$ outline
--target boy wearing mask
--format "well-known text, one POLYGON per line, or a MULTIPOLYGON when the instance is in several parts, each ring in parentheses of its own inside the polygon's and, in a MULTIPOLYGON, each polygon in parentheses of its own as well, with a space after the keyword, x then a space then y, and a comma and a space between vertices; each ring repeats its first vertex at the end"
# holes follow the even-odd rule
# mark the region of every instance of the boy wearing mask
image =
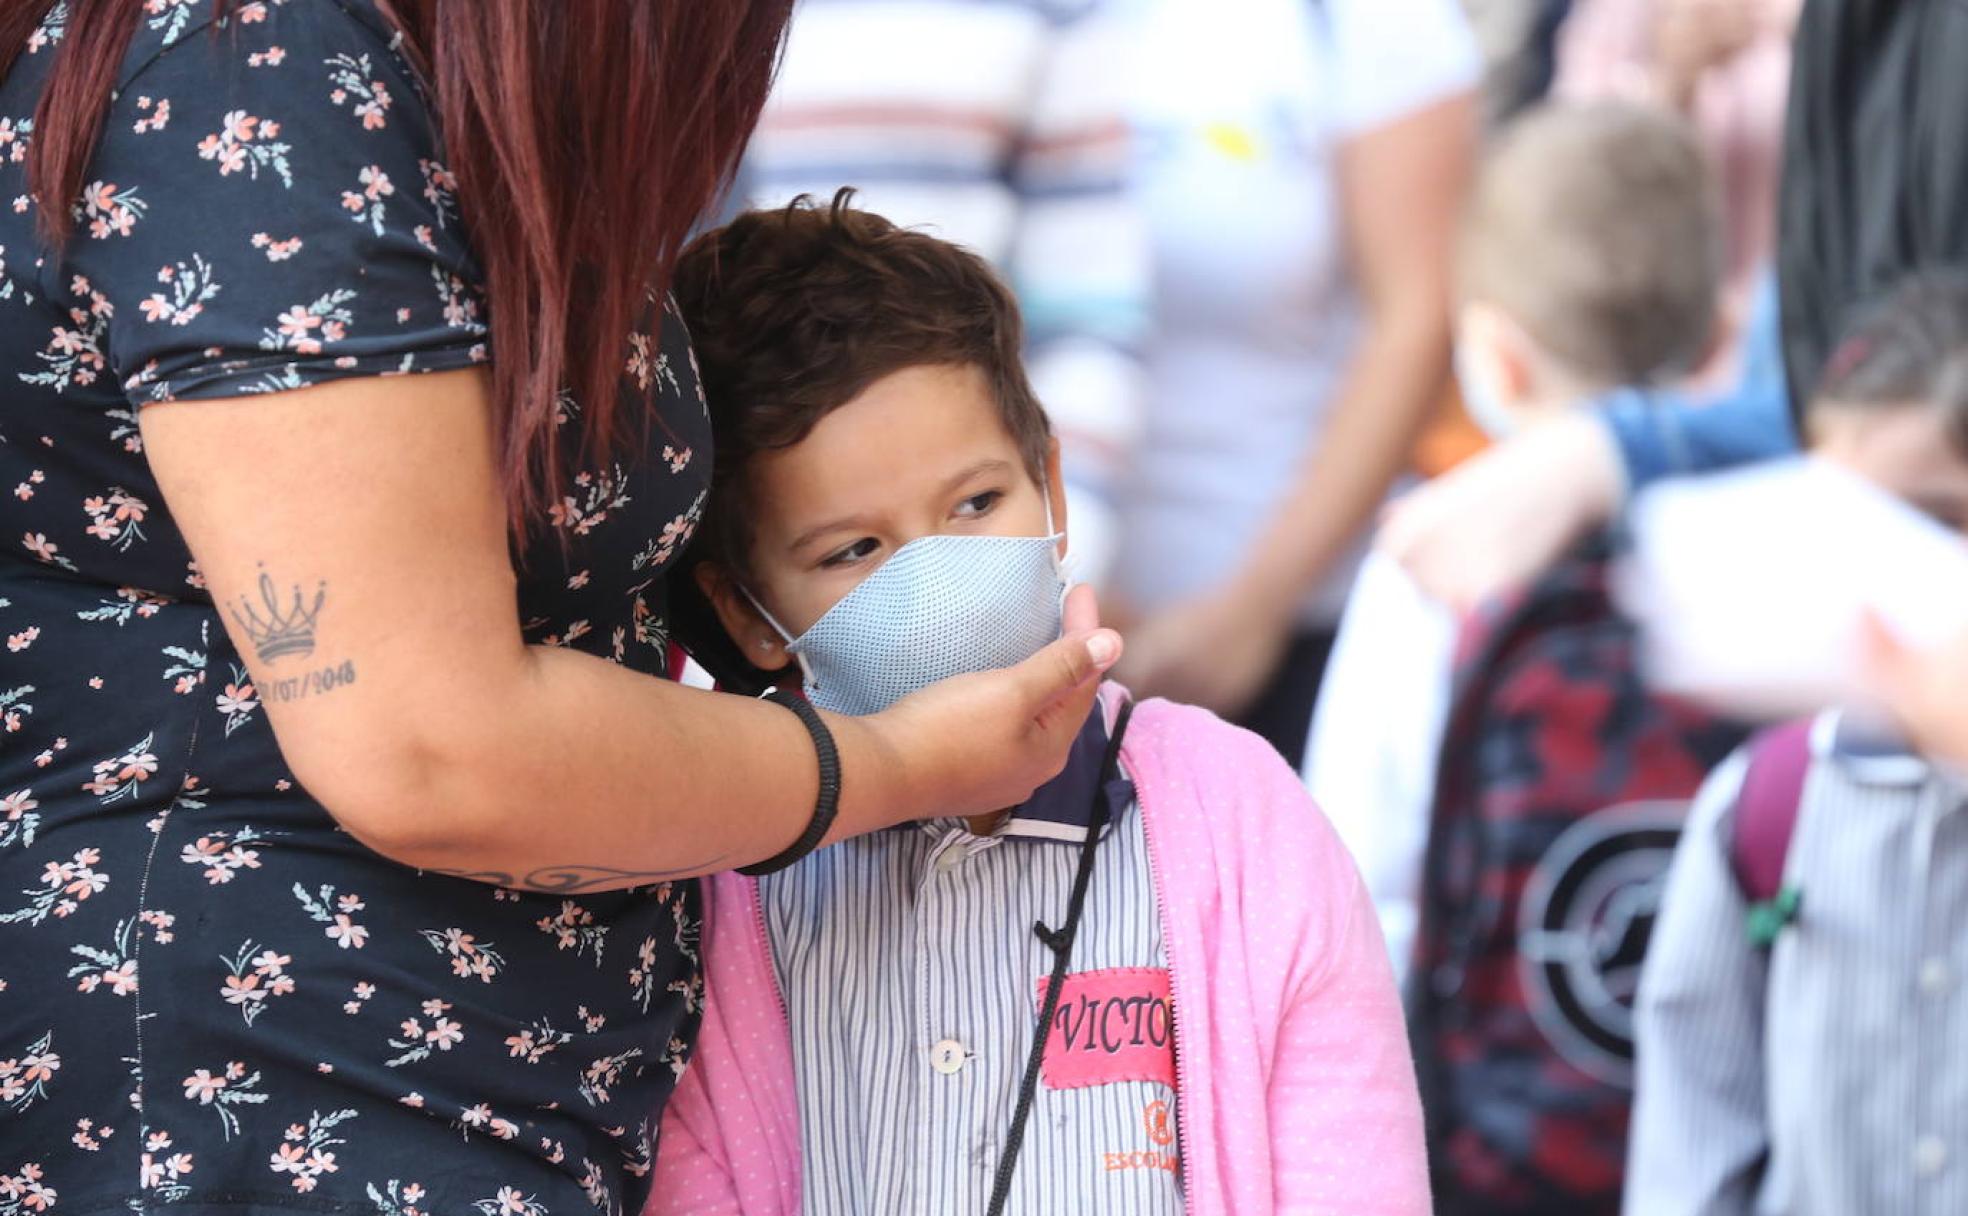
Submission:
MULTIPOLYGON (((1890 1212, 1921 1216, 1968 1211, 1968 1094, 1952 1067, 1968 1024, 1959 984, 1968 971, 1968 853, 1968 781, 1852 717, 1837 711, 1764 733, 1721 766, 1701 791, 1676 854, 1636 1006, 1639 1073, 1627 1206, 1650 1216, 1806 1215, 1890 1212)), ((1950 273, 1917 275, 1859 318, 1833 356, 1804 416, 1812 457, 1858 475, 1956 532, 1968 531, 1968 278, 1950 273)))
MULTIPOLYGON (((1064 772, 1019 806, 974 820, 936 820, 851 840, 756 881, 725 875, 707 889, 705 1033, 664 1121, 650 1213, 1044 1212, 1223 1213, 1320 1210, 1418 1215, 1429 1210, 1415 1082, 1383 943, 1352 862, 1291 773, 1262 742, 1199 711, 1153 701, 1134 707, 1111 686, 1064 772)), ((748 214, 700 240, 680 262, 675 290, 695 340, 719 450, 697 578, 724 631, 756 671, 800 679, 811 702, 844 713, 873 713, 939 677, 1017 662, 1059 634, 1065 523, 1056 444, 1020 365, 1020 319, 1007 292, 974 255, 848 207, 845 193, 831 207, 748 214)))
MULTIPOLYGON (((1570 415, 1613 388, 1661 388, 1695 369, 1713 337, 1721 265, 1721 221, 1710 174, 1690 130, 1672 116, 1634 104, 1566 103, 1537 108, 1505 129, 1480 170, 1458 246, 1458 382, 1471 415, 1496 439, 1570 415)), ((1377 551, 1368 558, 1350 601, 1308 743, 1305 778, 1355 856, 1374 895, 1398 970, 1404 972, 1415 931, 1421 865, 1462 621, 1447 607, 1428 598, 1394 560, 1377 551)))

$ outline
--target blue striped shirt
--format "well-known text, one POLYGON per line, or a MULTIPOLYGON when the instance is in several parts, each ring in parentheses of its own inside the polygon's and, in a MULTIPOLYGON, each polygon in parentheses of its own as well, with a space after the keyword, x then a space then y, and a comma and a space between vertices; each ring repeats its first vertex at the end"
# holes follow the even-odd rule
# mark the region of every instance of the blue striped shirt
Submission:
MULTIPOLYGON (((1125 781, 1099 787, 1105 731, 1095 714, 1064 771, 986 838, 973 835, 961 821, 939 820, 877 833, 836 845, 759 884, 774 968, 789 1012, 801 1123, 805 1210, 811 1216, 880 1212, 965 1216, 985 1209, 1035 1032, 1039 983, 1051 972, 1052 954, 1034 935, 1034 921, 1061 927, 1095 796, 1108 798, 1112 818, 1099 845, 1066 990, 1090 972, 1146 968, 1166 974, 1167 963, 1141 816, 1125 781)), ((1173 1087, 1162 1079, 1115 1079, 1076 1088, 1037 1087, 1007 1213, 1092 1212, 1157 1216, 1182 1212, 1173 1087)), ((1146 1007, 1113 1001, 1109 1046, 1162 1033, 1173 1060, 1172 1027, 1148 1017, 1146 1007)), ((1084 1013, 1066 1007, 1056 1025, 1086 1047, 1094 1026, 1084 1013)), ((1047 1069, 1062 1055, 1055 1038, 1047 1069)))
POLYGON ((1968 783, 1916 758, 1866 747, 1832 715, 1821 719, 1785 867, 1785 883, 1802 893, 1798 914, 1768 951, 1751 944, 1745 926, 1746 900, 1730 868, 1733 815, 1747 762, 1740 754, 1719 770, 1699 796, 1680 842, 1646 960, 1636 1011, 1638 1090, 1624 1205, 1638 1216, 1955 1216, 1968 1210, 1968 1071, 1960 1054, 1968 1032, 1968 814, 1968 783))

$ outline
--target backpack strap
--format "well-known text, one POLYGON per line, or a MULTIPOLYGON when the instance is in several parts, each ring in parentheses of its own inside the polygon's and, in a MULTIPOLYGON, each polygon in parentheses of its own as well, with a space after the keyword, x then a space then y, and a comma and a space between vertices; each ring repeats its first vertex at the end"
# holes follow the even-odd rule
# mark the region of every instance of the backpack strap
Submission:
POLYGON ((1769 946, 1782 926, 1796 917, 1799 893, 1784 886, 1784 874, 1811 760, 1812 719, 1787 724, 1758 734, 1749 745, 1748 764, 1738 796, 1729 844, 1731 870, 1750 908, 1748 931, 1754 943, 1769 946))

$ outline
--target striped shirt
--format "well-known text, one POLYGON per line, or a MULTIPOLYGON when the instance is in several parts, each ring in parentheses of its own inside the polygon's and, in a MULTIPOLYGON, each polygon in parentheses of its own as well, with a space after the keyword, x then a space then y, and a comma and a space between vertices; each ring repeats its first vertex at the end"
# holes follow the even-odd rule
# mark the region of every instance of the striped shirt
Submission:
POLYGON ((1741 753, 1717 771, 1694 806, 1671 872, 1642 978, 1637 1009, 1638 1090, 1625 1210, 1649 1216, 1780 1213, 1784 1216, 1960 1216, 1968 1204, 1968 950, 1968 782, 1915 758, 1868 745, 1835 715, 1826 715, 1813 733, 1813 757, 1785 867, 1785 883, 1801 892, 1800 912, 1767 952, 1752 945, 1745 930, 1745 898, 1730 869, 1732 820, 1747 761, 1741 753))
POLYGON ((1029 374, 1061 437, 1067 487, 1073 503, 1075 563, 1082 578, 1097 582, 1113 526, 1109 503, 1136 430, 1144 391, 1141 354, 1149 321, 1149 256, 1145 226, 1128 193, 1129 136, 1125 118, 1128 54, 1124 28, 1100 0, 803 0, 796 10, 781 68, 742 167, 740 189, 754 206, 776 206, 803 192, 824 202, 842 185, 859 189, 855 205, 963 245, 990 261, 1014 287, 1027 328, 1029 374))
POLYGON ((964 1216, 985 1210, 1034 1036, 1040 983, 1051 972, 1052 954, 1033 933, 1034 922, 1061 927, 1095 796, 1108 798, 1112 819, 1101 840, 1042 1083, 1036 1091, 1007 1211, 1028 1214, 1084 1212, 1163 1216, 1183 1211, 1175 1123, 1173 1033, 1167 1006, 1122 995, 1157 977, 1166 995, 1167 965, 1141 816, 1124 780, 1099 788, 1105 731, 1095 714, 1065 769, 989 837, 974 836, 957 820, 912 825, 845 841, 759 883, 773 962, 791 1026, 801 1125, 805 1210, 811 1216, 883 1212, 964 1216), (1165 1077, 1139 1065, 1159 1036, 1165 1077))

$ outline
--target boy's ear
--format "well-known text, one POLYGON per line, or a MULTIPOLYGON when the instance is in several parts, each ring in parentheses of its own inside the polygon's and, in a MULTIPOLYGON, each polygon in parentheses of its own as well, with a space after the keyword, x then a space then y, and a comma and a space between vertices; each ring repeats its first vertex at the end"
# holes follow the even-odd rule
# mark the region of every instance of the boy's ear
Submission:
POLYGON ((1537 355, 1529 337, 1514 320, 1492 305, 1478 300, 1463 304, 1458 321, 1456 340, 1466 358, 1487 377, 1494 391, 1502 394, 1504 405, 1514 407, 1535 395, 1537 388, 1537 355))
POLYGON ((1045 490, 1050 502, 1054 532, 1062 537, 1060 544, 1060 553, 1063 558, 1069 550, 1067 499, 1062 470, 1061 444, 1056 435, 1049 438, 1045 466, 1045 490))
POLYGON ((707 560, 697 564, 692 572, 699 589, 711 605, 725 632, 750 664, 764 672, 777 672, 791 665, 793 660, 786 650, 786 641, 763 617, 727 570, 716 562, 707 560))

